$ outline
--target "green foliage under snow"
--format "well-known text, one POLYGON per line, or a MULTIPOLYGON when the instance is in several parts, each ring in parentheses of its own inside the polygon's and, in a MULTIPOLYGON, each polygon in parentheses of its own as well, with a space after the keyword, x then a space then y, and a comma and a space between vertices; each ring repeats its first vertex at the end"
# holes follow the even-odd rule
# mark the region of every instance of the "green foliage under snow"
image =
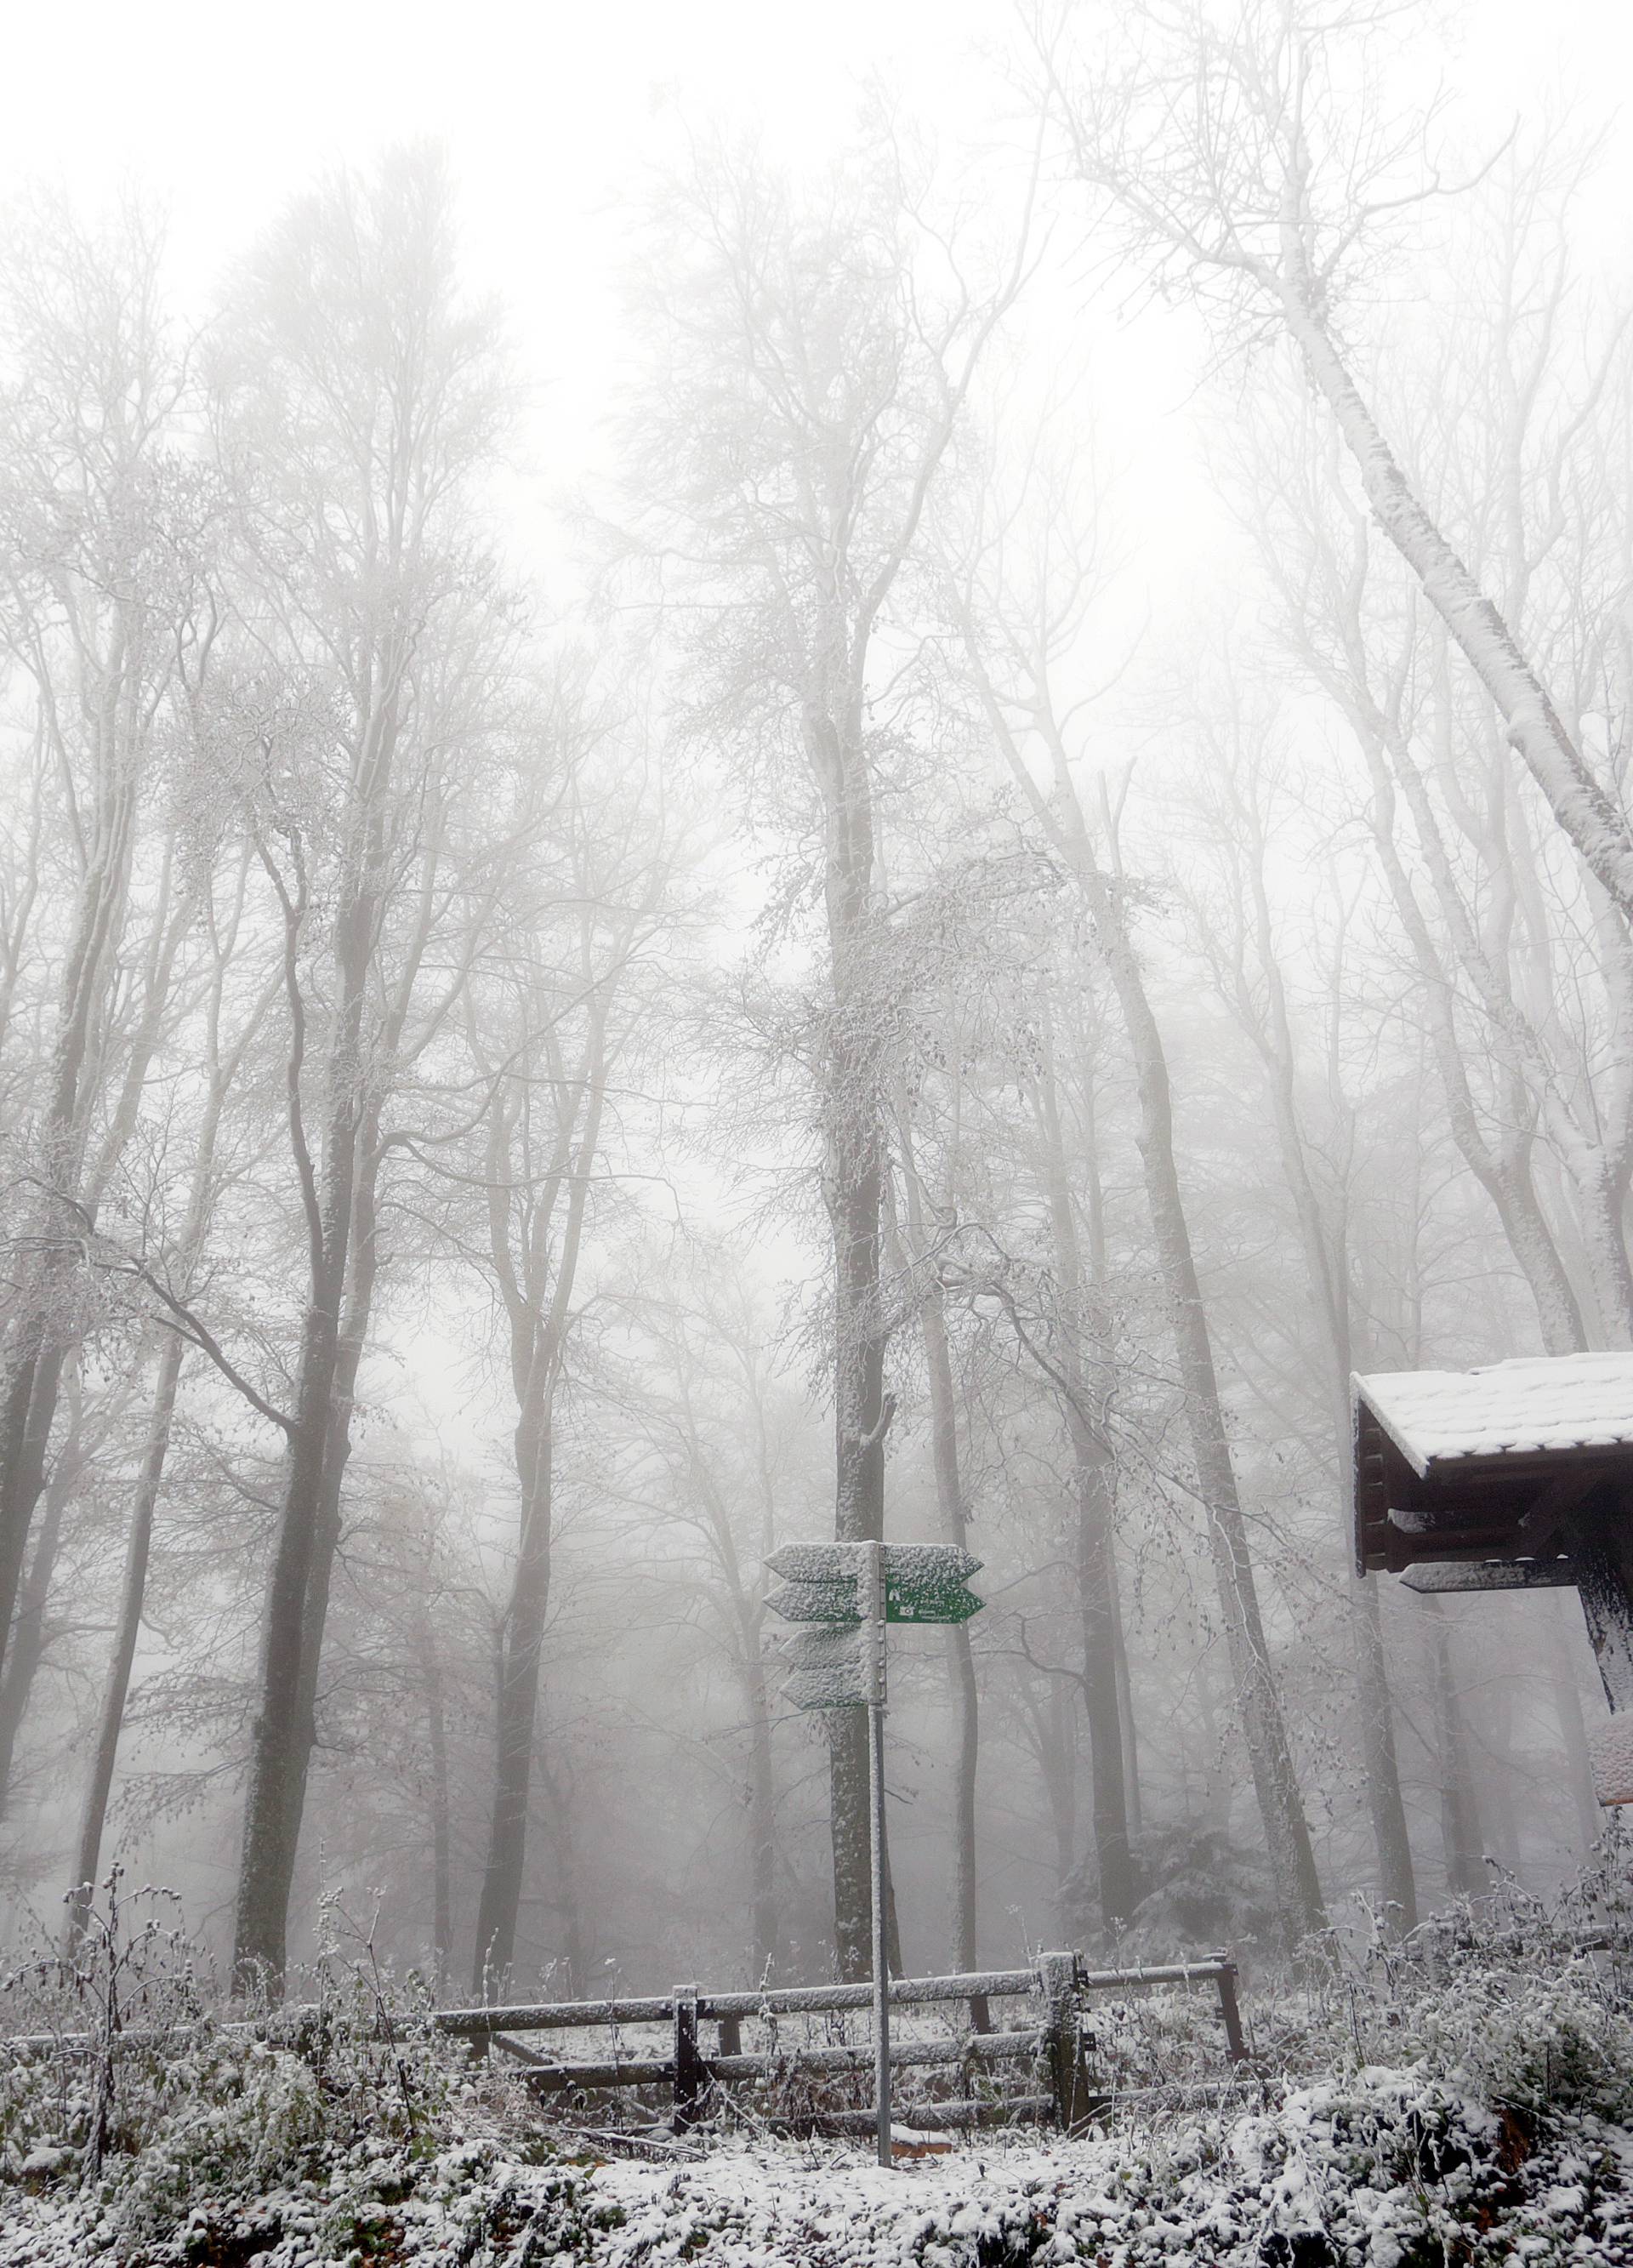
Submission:
POLYGON ((1185 2082, 1217 2070, 1203 2002, 1180 1995, 1102 2006, 1092 2028, 1099 2067, 1149 2091, 1085 2136, 988 2135, 887 2174, 850 2144, 775 2142, 729 2111, 675 2163, 603 2162, 566 2124, 548 2124, 519 2082, 435 2033, 423 1992, 380 1975, 364 1947, 317 1971, 313 2002, 228 2026, 202 2007, 195 1970, 180 1938, 121 1922, 70 1963, 41 1962, 11 1980, 18 2043, 0 2067, 0 2268, 63 2268, 93 2258, 149 2268, 353 2268, 415 2262, 632 2268, 696 2261, 707 2267, 1003 2268, 1003 2263, 1210 2264, 1246 2268, 1443 2268, 1445 2264, 1633 2262, 1633 1948, 1608 1871, 1554 1914, 1514 1893, 1427 1926, 1404 1946, 1379 1937, 1360 1952, 1313 1948, 1298 1984, 1252 1994, 1254 2063, 1219 2099, 1186 2104, 1185 2082), (89 2161, 100 2104, 105 2110, 100 2172, 89 2161))

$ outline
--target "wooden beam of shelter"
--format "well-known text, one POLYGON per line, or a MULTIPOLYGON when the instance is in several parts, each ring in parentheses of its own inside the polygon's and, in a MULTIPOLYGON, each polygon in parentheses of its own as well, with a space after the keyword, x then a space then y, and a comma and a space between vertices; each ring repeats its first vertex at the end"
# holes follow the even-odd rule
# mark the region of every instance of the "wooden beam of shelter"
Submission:
MULTIPOLYGON (((1633 1351, 1516 1359, 1464 1373, 1431 1370, 1357 1376, 1353 1385, 1355 1551, 1358 1572, 1402 1572, 1409 1587, 1429 1594, 1576 1586, 1611 1712, 1633 1712, 1633 1351)), ((1633 1757, 1600 1778, 1601 1801, 1633 1800, 1633 1757)))

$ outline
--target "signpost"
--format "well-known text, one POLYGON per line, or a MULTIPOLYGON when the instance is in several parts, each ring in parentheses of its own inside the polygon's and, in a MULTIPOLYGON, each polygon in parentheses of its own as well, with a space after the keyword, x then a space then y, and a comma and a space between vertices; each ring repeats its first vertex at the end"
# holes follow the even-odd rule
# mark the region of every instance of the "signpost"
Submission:
MULTIPOLYGON (((791 1621, 842 1623, 862 1619, 866 1612, 861 1592, 868 1578, 864 1555, 873 1548, 866 1544, 789 1544, 770 1554, 763 1564, 769 1572, 785 1579, 766 1601, 772 1609, 791 1621)), ((885 1594, 884 1619, 889 1623, 945 1624, 964 1622, 979 1610, 982 1602, 966 1587, 966 1579, 982 1565, 966 1551, 943 1546, 887 1544, 882 1546, 885 1594)))
POLYGON ((952 1547, 882 1544, 877 1543, 788 1544, 768 1557, 764 1566, 783 1580, 768 1597, 767 1605, 798 1627, 782 1642, 790 1673, 783 1690, 801 1710, 866 1706, 870 1715, 870 1837, 877 2135, 879 2164, 892 2165, 889 1992, 887 1964, 884 1751, 886 1623, 957 1624, 976 1613, 982 1603, 965 1585, 982 1563, 952 1547))
POLYGON ((1563 1557, 1547 1561, 1486 1562, 1412 1565, 1400 1577, 1403 1587, 1417 1594, 1427 1595, 1575 1587, 1579 1580, 1575 1564, 1563 1557))

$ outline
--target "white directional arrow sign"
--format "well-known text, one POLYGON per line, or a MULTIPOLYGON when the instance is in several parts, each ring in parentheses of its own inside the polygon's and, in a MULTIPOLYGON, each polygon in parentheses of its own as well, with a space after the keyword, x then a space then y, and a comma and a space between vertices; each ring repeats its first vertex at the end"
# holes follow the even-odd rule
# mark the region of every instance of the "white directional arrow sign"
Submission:
POLYGON ((861 1660, 863 1649, 863 1624, 854 1620, 845 1624, 827 1624, 800 1628, 778 1635, 778 1652, 791 1668, 814 1669, 839 1667, 861 1660))
POLYGON ((781 1637, 778 1649, 790 1668, 783 1688, 784 1696, 798 1709, 806 1710, 864 1705, 872 1697, 872 1650, 861 1621, 800 1628, 781 1637))
POLYGON ((864 1708, 873 1697, 873 1650, 868 1646, 863 1624, 852 1621, 811 1631, 791 1631, 783 1641, 783 1659, 791 1668, 783 1683, 783 1696, 797 1708, 864 1708))
POLYGON ((855 1579, 839 1581, 811 1582, 799 1581, 781 1583, 767 1595, 767 1606, 785 1620, 799 1624, 855 1624, 859 1617, 855 1579))
POLYGON ((815 1583, 855 1582, 864 1545, 840 1543, 787 1543, 768 1555, 763 1563, 768 1572, 792 1581, 815 1583))

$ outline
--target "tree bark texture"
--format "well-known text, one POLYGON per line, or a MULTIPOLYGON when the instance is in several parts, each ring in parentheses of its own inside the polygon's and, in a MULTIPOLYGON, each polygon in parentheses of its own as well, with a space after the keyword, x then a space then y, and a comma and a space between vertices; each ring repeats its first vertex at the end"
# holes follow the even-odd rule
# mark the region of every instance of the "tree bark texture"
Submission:
MULTIPOLYGON (((979 1693, 969 1625, 953 1624, 947 1632, 947 1666, 954 1725, 953 1789, 952 1813, 952 1937, 954 1970, 963 1973, 978 1968, 979 1926, 976 1819, 980 1742, 979 1693)), ((925 1287, 919 1314, 928 1379, 932 1456, 942 1537, 953 1550, 967 1550, 968 1526, 960 1468, 956 1395, 943 1296, 938 1284, 925 1287)), ((916 1174, 908 1160, 906 1175, 908 1236, 913 1263, 922 1265, 924 1255, 923 1223, 916 1174)))

